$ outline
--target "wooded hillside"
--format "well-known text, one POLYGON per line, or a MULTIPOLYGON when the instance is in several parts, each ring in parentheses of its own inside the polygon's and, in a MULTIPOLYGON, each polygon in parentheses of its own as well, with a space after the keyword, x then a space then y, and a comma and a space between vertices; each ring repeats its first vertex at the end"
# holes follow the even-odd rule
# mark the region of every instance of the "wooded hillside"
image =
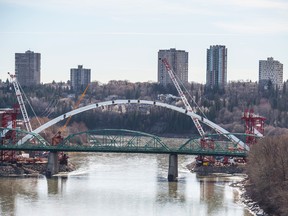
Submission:
MULTIPOLYGON (((187 97, 192 107, 196 107, 195 101, 210 121, 211 120, 232 132, 243 132, 244 128, 241 118, 242 114, 245 109, 252 108, 254 112, 267 118, 265 131, 266 135, 281 134, 287 131, 288 125, 288 90, 285 82, 283 89, 279 90, 272 87, 260 88, 256 82, 230 82, 225 89, 206 89, 204 85, 195 83, 191 83, 186 86, 188 92, 187 97)), ((98 128, 124 128, 131 129, 159 134, 189 134, 198 132, 189 117, 158 107, 139 107, 127 106, 125 107, 117 107, 91 111, 83 113, 72 118, 72 122, 84 122, 89 129, 98 128)), ((164 87, 156 83, 132 83, 128 81, 111 81, 105 85, 98 82, 93 82, 84 98, 81 102, 80 106, 102 101, 116 99, 135 99, 158 100, 179 106, 183 106, 181 101, 174 86, 170 85, 164 87)), ((78 100, 82 92, 76 93, 69 89, 65 83, 55 83, 48 85, 41 85, 24 89, 24 90, 38 117, 49 118, 53 118, 73 109, 73 107, 78 100)), ((11 107, 17 102, 13 87, 3 82, 0 91, 0 107, 11 107)), ((30 116, 33 116, 31 109, 26 105, 30 116)), ((202 115, 198 108, 197 113, 202 115)))

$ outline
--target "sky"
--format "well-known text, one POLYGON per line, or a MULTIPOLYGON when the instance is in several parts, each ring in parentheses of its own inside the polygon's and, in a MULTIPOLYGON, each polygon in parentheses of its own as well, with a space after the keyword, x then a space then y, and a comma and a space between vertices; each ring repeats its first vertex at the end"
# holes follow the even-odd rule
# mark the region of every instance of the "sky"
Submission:
POLYGON ((82 64, 84 68, 91 68, 91 80, 106 83, 111 80, 127 80, 133 82, 157 81, 158 50, 174 48, 187 51, 189 55, 188 77, 189 81, 205 83, 206 77, 206 50, 212 45, 225 45, 228 50, 227 75, 229 81, 246 80, 258 81, 258 74, 259 60, 265 60, 270 56, 284 64, 284 80, 288 80, 288 0, 282 0, 122 0, 0 0, 0 79, 4 80, 8 78, 7 72, 15 72, 15 53, 24 53, 27 49, 41 54, 41 82, 46 83, 70 80, 70 69, 82 64))

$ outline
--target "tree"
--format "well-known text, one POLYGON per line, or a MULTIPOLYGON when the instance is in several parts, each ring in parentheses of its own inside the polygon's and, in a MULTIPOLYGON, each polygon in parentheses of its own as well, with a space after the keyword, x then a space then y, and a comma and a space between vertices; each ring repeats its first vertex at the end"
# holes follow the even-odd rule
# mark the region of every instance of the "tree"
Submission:
POLYGON ((288 209, 287 205, 288 201, 288 156, 287 158, 288 150, 288 136, 274 137, 267 137, 252 147, 249 153, 247 171, 251 185, 247 186, 247 190, 251 197, 255 200, 259 202, 262 207, 268 213, 270 213, 283 216, 288 215, 288 209))

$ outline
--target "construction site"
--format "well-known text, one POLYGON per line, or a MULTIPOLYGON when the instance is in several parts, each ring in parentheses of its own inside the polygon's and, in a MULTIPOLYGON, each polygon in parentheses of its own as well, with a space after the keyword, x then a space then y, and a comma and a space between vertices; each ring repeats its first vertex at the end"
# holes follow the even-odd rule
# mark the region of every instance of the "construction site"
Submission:
MULTIPOLYGON (((23 151, 18 151, 0 150, 0 176, 11 176, 9 177, 18 176, 37 176, 41 174, 45 175, 47 166, 49 152, 45 152, 41 151, 38 152, 32 151, 27 152, 23 151)), ((17 80, 15 75, 8 74, 10 75, 11 81, 14 87, 18 102, 19 103, 12 108, 0 108, 0 128, 4 128, 1 132, 0 139, 0 145, 5 145, 9 142, 18 145, 19 139, 17 136, 16 130, 25 128, 28 132, 32 132, 32 127, 30 121, 23 99, 20 85, 17 80), (23 118, 24 119, 17 119, 21 113, 23 118)), ((73 165, 69 164, 68 166, 68 154, 61 152, 58 153, 59 166, 59 170, 63 172, 69 172, 74 169, 73 165)), ((56 145, 62 141, 61 131, 65 130, 71 118, 68 118, 65 124, 51 139, 51 145, 56 145)), ((82 97, 85 95, 85 91, 82 97)), ((87 86, 86 90, 89 88, 87 86)))
MULTIPOLYGON (((206 150, 211 152, 216 151, 216 145, 232 143, 226 151, 228 155, 218 155, 213 153, 209 156, 202 154, 195 157, 194 167, 190 169, 196 172, 204 170, 210 172, 229 172, 222 167, 233 167, 245 164, 247 161, 246 157, 234 157, 228 152, 249 151, 250 147, 256 143, 259 138, 263 137, 264 133, 264 124, 265 118, 255 114, 252 109, 248 109, 243 112, 242 120, 244 121, 244 133, 240 134, 246 137, 241 140, 237 137, 213 122, 209 121, 201 109, 189 94, 191 100, 195 103, 195 108, 191 106, 186 98, 187 90, 183 84, 178 82, 177 78, 166 59, 161 59, 173 83, 177 90, 185 109, 185 114, 189 114, 200 136, 198 141, 202 150, 206 150), (200 123, 201 122, 210 127, 210 133, 214 132, 216 136, 207 135, 200 123), (197 110, 201 115, 196 114, 197 110)), ((9 74, 13 86, 17 97, 18 105, 13 108, 0 110, 0 127, 3 128, 1 135, 1 145, 5 145, 8 141, 18 145, 22 142, 26 142, 29 138, 24 140, 18 138, 15 129, 25 130, 28 132, 35 132, 32 128, 22 95, 25 94, 21 88, 15 75, 9 74), (21 121, 16 118, 21 114, 23 119, 21 121)), ((43 151, 31 151, 27 152, 23 151, 17 151, 1 150, 0 155, 0 162, 2 167, 6 168, 12 164, 12 169, 7 172, 16 173, 20 174, 27 173, 31 174, 38 172, 44 175, 47 164, 47 158, 51 153, 43 151), (24 168, 21 170, 18 168, 28 164, 29 166, 33 164, 33 168, 24 168)), ((64 140, 62 133, 70 122, 72 114, 63 114, 63 119, 66 119, 66 123, 60 129, 48 142, 50 146, 56 146, 64 140)), ((68 166, 68 154, 63 152, 57 152, 57 159, 59 164, 63 166, 62 170, 69 171, 73 168, 68 166)), ((89 87, 88 85, 74 106, 71 112, 77 109, 80 103, 89 87)), ((241 168, 236 172, 242 172, 241 168)), ((115 103, 113 99, 112 105, 115 103)), ((34 142, 30 138, 30 142, 34 142)), ((157 103, 153 102, 154 106, 157 103)), ((163 106, 170 106, 164 104, 163 106)))

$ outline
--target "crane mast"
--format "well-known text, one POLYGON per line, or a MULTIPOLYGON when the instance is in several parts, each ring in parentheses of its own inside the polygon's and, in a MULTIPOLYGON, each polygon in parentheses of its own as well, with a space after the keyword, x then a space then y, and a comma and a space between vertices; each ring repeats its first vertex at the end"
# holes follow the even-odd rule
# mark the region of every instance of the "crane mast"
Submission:
MULTIPOLYGON (((169 75, 179 94, 184 104, 187 111, 191 112, 195 113, 194 112, 187 99, 177 81, 173 71, 170 66, 166 58, 161 59, 161 60, 165 66, 169 75)), ((203 136, 204 138, 205 133, 198 119, 196 118, 191 117, 192 120, 196 127, 198 131, 202 138, 203 136)))
POLYGON ((16 75, 13 75, 8 72, 9 75, 11 79, 16 94, 17 100, 19 104, 20 108, 23 118, 24 124, 25 126, 27 131, 29 132, 33 131, 31 126, 29 117, 23 100, 22 94, 20 90, 19 84, 17 80, 16 75))
MULTIPOLYGON (((158 59, 162 61, 166 68, 168 73, 180 96, 185 106, 186 110, 191 112, 194 113, 195 113, 189 103, 187 99, 179 85, 177 81, 173 71, 170 66, 166 58, 162 58, 164 59, 158 59)), ((221 134, 224 136, 228 139, 235 143, 236 143, 247 150, 249 150, 249 147, 246 145, 240 140, 234 136, 233 135, 225 134, 218 128, 214 126, 215 127, 211 127, 219 134, 221 134)), ((193 121, 199 133, 202 138, 202 141, 205 142, 205 133, 198 119, 191 116, 191 118, 193 121)))

